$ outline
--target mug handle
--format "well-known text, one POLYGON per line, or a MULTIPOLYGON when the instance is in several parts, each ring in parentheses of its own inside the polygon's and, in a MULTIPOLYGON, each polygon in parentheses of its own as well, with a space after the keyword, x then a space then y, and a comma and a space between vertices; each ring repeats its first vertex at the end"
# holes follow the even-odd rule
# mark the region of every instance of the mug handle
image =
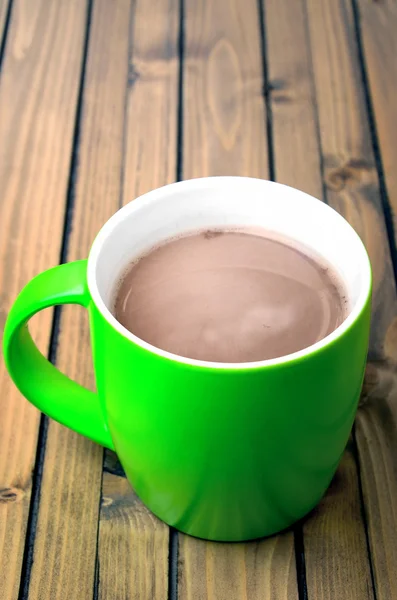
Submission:
POLYGON ((114 448, 107 425, 102 415, 98 395, 73 381, 63 374, 46 359, 37 348, 30 335, 27 323, 34 314, 43 309, 60 304, 78 304, 87 308, 91 300, 86 279, 87 261, 83 260, 61 265, 43 272, 30 281, 18 296, 8 315, 4 331, 3 344, 5 364, 15 384, 31 403, 52 418, 110 449, 114 448))

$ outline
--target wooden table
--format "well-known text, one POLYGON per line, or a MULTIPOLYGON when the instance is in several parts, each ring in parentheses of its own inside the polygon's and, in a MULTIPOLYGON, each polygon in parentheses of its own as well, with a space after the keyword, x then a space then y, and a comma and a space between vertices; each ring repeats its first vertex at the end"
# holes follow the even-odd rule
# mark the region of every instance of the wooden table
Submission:
MULTIPOLYGON (((149 190, 178 179, 221 174, 236 174, 275 179, 306 191, 328 202, 349 220, 367 244, 374 270, 373 322, 368 372, 354 431, 337 474, 324 500, 308 519, 283 535, 247 544, 206 543, 171 531, 142 505, 129 486, 116 456, 39 414, 14 388, 0 363, 0 600, 132 599, 138 600, 397 600, 397 292, 397 242, 394 212, 397 208, 397 0, 61 0, 0 0, 1 75, 0 80, 0 262, 1 324, 19 289, 36 273, 60 262, 86 257, 97 230, 123 204, 149 190)), ((40 346, 62 370, 83 384, 93 386, 88 329, 83 309, 70 307, 37 317, 32 326, 40 346)))

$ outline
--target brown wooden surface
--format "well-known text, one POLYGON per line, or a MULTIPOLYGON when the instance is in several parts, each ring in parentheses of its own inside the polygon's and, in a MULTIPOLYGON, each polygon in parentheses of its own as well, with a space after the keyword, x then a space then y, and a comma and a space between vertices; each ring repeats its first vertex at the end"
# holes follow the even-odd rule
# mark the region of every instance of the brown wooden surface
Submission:
MULTIPOLYGON (((99 507, 101 491, 103 452, 99 446, 51 420, 48 431, 29 591, 29 599, 39 600, 44 597, 62 599, 90 597, 94 583, 99 507)), ((71 191, 73 195, 73 209, 72 230, 68 240, 66 260, 74 260, 86 257, 96 232, 119 206, 119 187, 122 158, 123 113, 127 68, 129 3, 119 3, 117 7, 110 6, 108 2, 102 0, 94 4, 90 32, 80 126, 78 167, 75 171, 75 184, 71 191), (112 68, 113 64, 119 64, 117 69, 112 68)), ((62 311, 56 364, 71 377, 90 388, 94 388, 88 325, 86 312, 82 307, 67 306, 62 311)))
MULTIPOLYGON (((262 94, 262 76, 261 43, 257 0, 217 0, 206 0, 202 2, 189 2, 186 7, 183 144, 183 178, 224 174, 234 174, 268 178, 268 167, 265 106, 262 94)), ((181 534, 179 550, 179 586, 178 597, 182 600, 224 598, 230 600, 250 599, 257 600, 284 599, 293 600, 298 598, 295 574, 295 562, 293 536, 289 533, 282 536, 250 544, 208 544, 181 534)))
MULTIPOLYGON (((45 0, 15 0, 0 80, 0 176, 1 186, 0 221, 1 225, 0 248, 0 279, 1 301, 0 311, 2 326, 9 307, 18 290, 34 275, 58 262, 61 244, 74 124, 85 33, 86 15, 85 3, 78 0, 50 3, 45 0)), ((20 396, 10 381, 1 362, 0 383, 0 599, 6 600, 17 599, 31 493, 39 420, 39 413, 20 396)), ((41 348, 47 350, 52 314, 46 313, 39 316, 32 327, 41 348)))
POLYGON ((307 10, 317 104, 319 118, 320 140, 322 149, 324 177, 328 202, 350 222, 365 242, 371 261, 374 275, 373 310, 374 319, 370 346, 370 356, 379 360, 384 356, 383 346, 387 330, 396 313, 396 295, 379 188, 379 182, 373 153, 367 112, 365 103, 354 31, 352 10, 349 0, 326 0, 320 3, 315 0, 307 0, 307 10))
POLYGON ((142 598, 155 600, 167 598, 168 584, 168 565, 169 533, 168 528, 147 509, 133 491, 123 473, 114 454, 106 451, 100 519, 99 552, 99 598, 105 600, 124 598, 137 600, 142 598))
MULTIPOLYGON (((397 528, 397 446, 396 442, 397 302, 391 255, 397 243, 390 215, 386 232, 384 206, 389 199, 392 211, 397 206, 396 155, 396 120, 392 97, 396 83, 396 2, 387 0, 293 0, 154 0, 86 0, 12 0, 11 20, 5 30, 8 1, 0 0, 0 35, 7 34, 0 79, 0 311, 1 325, 18 290, 36 273, 58 262, 85 257, 97 230, 120 205, 149 190, 180 177, 227 174, 273 177, 326 200, 348 219, 366 242, 374 269, 373 322, 369 364, 356 425, 357 448, 352 437, 329 492, 312 515, 292 532, 249 544, 213 544, 172 533, 142 505, 130 487, 116 456, 53 422, 45 420, 39 437, 39 414, 15 390, 0 363, 0 600, 91 598, 109 599, 270 600, 305 600, 307 591, 309 600, 396 600, 397 528), (379 165, 384 169, 386 190, 379 185, 379 165)), ((59 367, 86 386, 94 387, 88 329, 84 309, 65 307, 52 346, 59 367)), ((49 350, 51 311, 36 318, 32 329, 43 351, 49 350)))
POLYGON ((1 40, 4 30, 4 28, 6 24, 6 20, 8 7, 10 3, 9 0, 0 0, 0 40, 1 40))
MULTIPOLYGON (((397 370, 397 322, 394 318, 386 332, 384 351, 387 362, 373 370, 373 388, 369 393, 366 403, 357 420, 357 431, 360 441, 360 457, 363 485, 363 490, 368 522, 370 547, 373 561, 378 600, 397 600, 397 591, 395 569, 397 562, 397 511, 394 506, 397 495, 397 370)), ((388 198, 394 217, 394 239, 396 243, 397 177, 397 122, 395 106, 395 99, 397 92, 397 3, 392 0, 377 3, 361 0, 358 4, 358 12, 363 38, 363 46, 377 131, 388 198)))
MULTIPOLYGON (((374 157, 354 29, 353 13, 350 3, 346 0, 319 2, 308 0, 308 15, 323 154, 327 196, 330 203, 349 220, 366 244, 371 260, 374 274, 373 317, 370 357, 378 362, 385 359, 385 339, 396 318, 396 293, 382 209, 378 178, 374 157), (340 84, 336 86, 334 82, 337 76, 340 84), (324 69, 325 60, 328 68, 324 69)), ((364 489, 364 511, 376 530, 377 544, 372 543, 372 560, 377 581, 377 598, 396 598, 397 588, 391 583, 393 558, 397 560, 396 547, 397 541, 394 512, 390 507, 390 492, 397 491, 395 464, 396 452, 396 437, 392 396, 382 398, 380 403, 366 403, 366 410, 360 410, 357 420, 357 436, 361 476, 364 489), (384 528, 385 523, 377 523, 373 508, 389 521, 389 529, 384 528), (390 566, 381 562, 389 551, 390 566), (383 476, 373 478, 373 471, 383 470, 383 476), (379 501, 379 495, 385 500, 382 506, 379 501)), ((362 547, 365 537, 352 529, 359 505, 358 493, 354 488, 355 502, 346 506, 344 512, 345 538, 352 547, 342 554, 345 566, 342 584, 349 585, 344 597, 357 598, 358 588, 352 589, 352 553, 357 556, 357 549, 362 547)), ((318 580, 320 552, 306 553, 308 573, 313 560, 313 592, 332 598, 335 588, 333 576, 324 589, 324 578, 318 580)), ((366 565, 356 563, 357 575, 361 582, 360 597, 372 597, 366 565)), ((357 470, 352 463, 350 470, 349 485, 357 470)), ((310 519, 305 530, 310 531, 313 523, 310 519)), ((366 560, 367 551, 362 551, 362 561, 366 560)), ((391 343, 395 352, 397 337, 391 343)), ((327 531, 332 532, 332 523, 328 523, 327 531)), ((344 484, 342 493, 350 487, 344 484)), ((326 520, 330 512, 325 512, 326 520)), ((330 541, 335 544, 333 535, 330 541)))
MULTIPOLYGON (((114 170, 119 183, 119 202, 123 204, 150 190, 175 180, 176 168, 178 62, 177 55, 178 13, 176 0, 157 0, 153 3, 141 2, 132 7, 129 19, 126 9, 120 20, 120 25, 124 20, 124 30, 118 34, 125 41, 130 39, 129 47, 121 60, 128 70, 127 76, 118 88, 123 88, 124 107, 122 127, 123 139, 116 149, 122 157, 121 169, 114 170)), ((125 598, 139 600, 143 598, 158 600, 167 598, 168 582, 168 557, 169 535, 168 528, 148 511, 132 491, 123 474, 111 467, 115 457, 107 451, 103 481, 103 495, 100 517, 99 540, 99 599, 106 600, 125 598)), ((108 207, 113 212, 118 207, 108 207)))
MULTIPOLYGON (((317 66, 325 65, 324 46, 327 42, 324 21, 313 11, 309 14, 316 22, 317 36, 310 41, 305 3, 301 0, 292 3, 288 0, 266 0, 266 21, 268 29, 268 51, 270 96, 273 125, 275 172, 276 180, 299 188, 335 205, 336 199, 330 197, 327 188, 323 199, 323 176, 321 167, 326 153, 331 152, 345 154, 348 140, 343 138, 334 140, 335 148, 330 147, 333 140, 328 137, 334 133, 332 122, 328 129, 327 123, 319 122, 319 112, 332 109, 335 101, 327 85, 322 84, 321 77, 327 77, 328 71, 317 73, 317 66), (313 69, 318 76, 314 82, 313 69)), ((372 599, 370 574, 364 524, 361 512, 358 479, 351 442, 337 474, 327 494, 304 527, 304 543, 306 563, 306 575, 309 598, 372 599)), ((347 211, 355 199, 346 194, 346 205, 347 211)), ((340 117, 345 118, 345 102, 343 105, 340 117)), ((328 35, 335 35, 332 28, 328 35)))
POLYGON ((185 9, 185 45, 183 107, 183 175, 184 179, 209 175, 232 174, 249 175, 253 177, 268 177, 268 167, 266 128, 266 117, 262 93, 263 85, 260 32, 258 6, 256 0, 217 0, 203 0, 199 2, 187 1, 185 9))
MULTIPOLYGON (((358 18, 361 26, 363 47, 369 82, 369 90, 374 109, 375 123, 377 130, 385 179, 390 203, 395 214, 397 209, 397 148, 396 141, 397 129, 395 113, 395 99, 397 91, 397 38, 395 34, 397 27, 397 4, 395 0, 382 0, 382 2, 375 2, 371 0, 358 0, 358 18)), ((393 224, 397 225, 396 218, 393 224)))
POLYGON ((290 532, 273 538, 242 544, 234 544, 212 543, 190 538, 181 534, 179 553, 180 557, 178 597, 188 600, 240 599, 245 600, 281 600, 298 598, 296 578, 294 549, 290 532))
POLYGON ((318 118, 312 73, 310 41, 308 37, 305 0, 263 0, 267 37, 268 86, 272 125, 272 136, 274 156, 274 177, 279 182, 300 189, 318 198, 323 199, 323 189, 321 167, 322 162, 318 126, 318 118))
POLYGON ((151 2, 132 2, 133 14, 131 23, 128 90, 126 97, 126 113, 121 203, 126 204, 138 196, 163 185, 175 181, 177 166, 178 100, 178 76, 179 62, 178 51, 179 7, 178 0, 151 0, 151 2))

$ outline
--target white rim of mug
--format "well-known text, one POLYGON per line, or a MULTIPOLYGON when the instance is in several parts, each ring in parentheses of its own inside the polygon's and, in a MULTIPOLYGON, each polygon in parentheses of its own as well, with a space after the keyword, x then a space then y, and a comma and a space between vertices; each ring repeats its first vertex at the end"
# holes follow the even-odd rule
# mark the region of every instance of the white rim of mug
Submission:
POLYGON ((264 368, 294 362, 315 353, 331 344, 341 337, 355 322, 363 310, 371 294, 372 280, 371 264, 365 247, 361 239, 353 228, 340 214, 327 204, 322 204, 325 210, 331 211, 344 221, 350 229, 351 235, 362 249, 362 267, 364 282, 358 298, 352 310, 343 322, 331 333, 319 341, 299 351, 275 358, 259 361, 232 363, 206 361, 184 357, 161 349, 143 340, 124 327, 114 316, 104 302, 99 291, 96 280, 97 261, 103 244, 121 222, 133 212, 149 201, 169 196, 176 187, 181 191, 189 192, 191 188, 205 187, 209 184, 222 187, 234 180, 245 180, 261 182, 293 191, 298 192, 315 203, 317 199, 299 190, 283 184, 262 179, 236 176, 216 176, 199 178, 172 183, 151 191, 130 202, 117 211, 101 228, 94 241, 89 254, 87 269, 87 282, 91 297, 98 310, 110 325, 125 338, 151 353, 168 360, 195 367, 223 370, 242 370, 264 368))

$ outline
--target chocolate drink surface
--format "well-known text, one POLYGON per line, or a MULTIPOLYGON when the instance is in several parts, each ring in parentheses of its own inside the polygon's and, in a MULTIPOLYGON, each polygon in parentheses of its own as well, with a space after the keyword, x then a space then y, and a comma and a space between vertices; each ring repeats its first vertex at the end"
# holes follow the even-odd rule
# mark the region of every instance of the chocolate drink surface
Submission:
POLYGON ((134 335, 158 348, 186 358, 225 363, 244 363, 281 357, 306 348, 327 336, 343 322, 348 312, 348 302, 343 283, 339 276, 325 260, 292 240, 264 231, 234 230, 216 231, 208 230, 165 241, 131 263, 120 279, 115 296, 113 312, 118 321, 134 335))

